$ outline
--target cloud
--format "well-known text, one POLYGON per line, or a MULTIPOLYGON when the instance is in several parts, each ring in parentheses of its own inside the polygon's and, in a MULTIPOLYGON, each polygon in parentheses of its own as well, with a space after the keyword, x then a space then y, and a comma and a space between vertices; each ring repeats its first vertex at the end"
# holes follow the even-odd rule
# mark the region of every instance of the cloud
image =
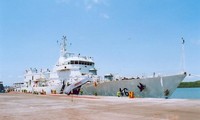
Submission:
POLYGON ((60 3, 69 4, 71 0, 56 0, 56 3, 60 3))
POLYGON ((107 5, 107 1, 106 3, 107 0, 56 0, 56 3, 61 4, 73 5, 77 6, 81 5, 82 6, 87 10, 91 10, 96 7, 99 6, 103 6, 107 5))
POLYGON ((94 8, 99 5, 103 5, 104 1, 103 3, 103 0, 84 0, 84 3, 86 10, 90 10, 94 8))
POLYGON ((77 8, 85 9, 85 11, 90 12, 88 11, 93 11, 97 12, 97 16, 99 14, 101 18, 108 19, 110 19, 110 16, 109 15, 105 13, 100 13, 103 11, 101 11, 102 9, 105 10, 104 8, 109 6, 108 1, 109 0, 56 0, 57 3, 62 4, 70 5, 74 6, 73 5, 77 8))
POLYGON ((110 16, 108 14, 104 13, 100 14, 101 17, 105 19, 110 19, 110 16))
MULTIPOLYGON (((92 11, 93 9, 108 6, 108 2, 107 4, 106 0, 84 0, 85 9, 88 11, 92 11)), ((106 13, 99 13, 100 17, 106 19, 110 19, 110 16, 106 13)))

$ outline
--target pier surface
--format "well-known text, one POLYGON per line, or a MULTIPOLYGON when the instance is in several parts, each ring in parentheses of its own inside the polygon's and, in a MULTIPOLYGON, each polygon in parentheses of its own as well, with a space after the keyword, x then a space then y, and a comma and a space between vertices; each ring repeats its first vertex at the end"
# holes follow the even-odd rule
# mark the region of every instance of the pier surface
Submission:
POLYGON ((175 99, 166 99, 144 98, 135 98, 115 97, 93 96, 83 96, 51 95, 39 95, 16 93, 7 93, 3 94, 0 94, 0 120, 112 120, 138 120, 136 119, 145 120, 196 120, 200 118, 200 100, 175 99))

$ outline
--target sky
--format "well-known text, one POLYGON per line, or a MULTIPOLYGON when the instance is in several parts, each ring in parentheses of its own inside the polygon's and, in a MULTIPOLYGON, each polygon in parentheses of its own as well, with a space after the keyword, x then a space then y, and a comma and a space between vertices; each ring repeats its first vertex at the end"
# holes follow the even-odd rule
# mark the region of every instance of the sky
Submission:
POLYGON ((23 75, 25 70, 30 68, 47 68, 52 69, 59 57, 59 46, 56 42, 61 40, 63 35, 67 36, 67 42, 72 44, 67 48, 70 52, 93 57, 99 75, 103 75, 109 73, 119 74, 125 76, 150 75, 154 72, 162 74, 175 74, 183 71, 181 59, 184 53, 185 59, 185 70, 194 76, 185 78, 185 81, 194 81, 200 79, 200 4, 200 0, 111 0, 0 0, 0 81, 3 81, 4 85, 11 85, 15 82, 20 82, 24 80, 23 75), (182 50, 182 36, 185 40, 184 47, 184 52, 182 50))

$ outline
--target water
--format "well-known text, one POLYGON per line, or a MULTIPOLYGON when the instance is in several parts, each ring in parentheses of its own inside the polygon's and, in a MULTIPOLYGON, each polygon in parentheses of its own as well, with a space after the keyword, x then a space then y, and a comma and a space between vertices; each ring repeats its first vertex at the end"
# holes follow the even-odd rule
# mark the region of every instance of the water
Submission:
POLYGON ((200 99, 200 88, 177 88, 170 98, 187 99, 200 99))

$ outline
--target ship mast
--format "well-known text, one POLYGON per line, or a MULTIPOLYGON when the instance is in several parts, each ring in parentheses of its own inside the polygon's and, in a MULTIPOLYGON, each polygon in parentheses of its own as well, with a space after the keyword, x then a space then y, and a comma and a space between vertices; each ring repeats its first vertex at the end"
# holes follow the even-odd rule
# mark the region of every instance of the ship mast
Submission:
POLYGON ((66 36, 63 36, 62 40, 64 41, 60 44, 61 48, 60 52, 60 56, 64 57, 67 52, 66 46, 67 46, 66 40, 67 42, 66 36))

